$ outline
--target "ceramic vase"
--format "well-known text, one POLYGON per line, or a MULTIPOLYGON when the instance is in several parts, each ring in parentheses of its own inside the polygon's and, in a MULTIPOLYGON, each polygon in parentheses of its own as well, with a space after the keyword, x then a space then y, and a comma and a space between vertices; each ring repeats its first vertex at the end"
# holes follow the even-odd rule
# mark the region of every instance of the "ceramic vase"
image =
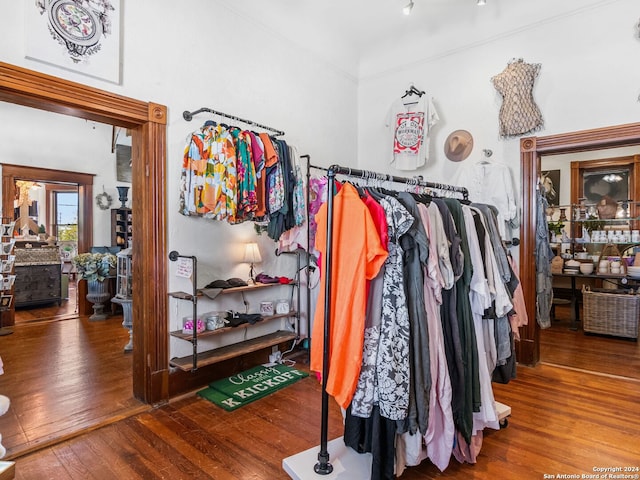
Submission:
POLYGON ((117 186, 118 193, 121 204, 120 208, 127 208, 126 204, 128 200, 128 191, 129 187, 125 186, 117 186))

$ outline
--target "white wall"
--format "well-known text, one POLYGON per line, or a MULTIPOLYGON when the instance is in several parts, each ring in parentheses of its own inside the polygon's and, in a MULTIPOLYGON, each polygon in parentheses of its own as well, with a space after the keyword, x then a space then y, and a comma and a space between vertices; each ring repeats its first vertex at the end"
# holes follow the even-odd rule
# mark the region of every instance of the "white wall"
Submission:
MULTIPOLYGON (((431 164, 414 173, 434 181, 450 182, 458 168, 480 159, 482 148, 494 150, 492 159, 509 164, 519 187, 519 139, 502 140, 498 135, 498 113, 501 101, 490 80, 514 57, 543 65, 533 93, 546 121, 541 135, 638 121, 640 84, 639 41, 634 35, 638 16, 636 0, 591 1, 577 14, 564 13, 551 20, 537 20, 530 26, 483 37, 473 36, 468 42, 464 28, 451 32, 450 40, 429 44, 427 34, 407 42, 388 42, 389 47, 361 58, 359 83, 346 69, 334 66, 342 61, 326 61, 317 53, 292 43, 266 22, 255 21, 222 2, 191 0, 188 8, 179 8, 170 0, 123 1, 123 84, 115 85, 24 58, 23 8, 31 8, 33 2, 9 2, 0 18, 0 60, 107 90, 168 106, 168 136, 167 173, 168 249, 199 256, 200 286, 214 278, 246 277, 247 265, 239 263, 242 243, 256 238, 252 224, 231 226, 178 215, 178 182, 183 147, 189 134, 209 117, 202 115, 190 123, 182 120, 182 111, 207 106, 287 131, 286 139, 312 156, 312 163, 325 166, 336 163, 358 167, 403 175, 389 166, 384 121, 390 103, 404 92, 411 82, 433 97, 441 119, 433 133, 431 164), (449 132, 465 128, 473 134, 475 146, 470 158, 456 165, 445 158, 442 145, 449 132)), ((99 168, 110 154, 110 127, 99 140, 93 138, 93 128, 78 135, 73 119, 56 118, 46 123, 52 137, 70 140, 71 150, 81 152, 89 144, 94 149, 73 159, 67 147, 52 168, 78 169, 105 175, 105 189, 114 193, 115 186, 99 168), (87 164, 87 157, 95 157, 96 163, 87 164)), ((8 134, 0 130, 0 153, 21 162, 50 168, 58 151, 41 153, 47 142, 32 140, 30 119, 14 115, 14 108, 0 103, 1 125, 13 124, 8 134)), ((274 244, 264 235, 257 238, 266 261, 257 267, 275 275, 292 274, 292 260, 272 255, 274 244)), ((174 278, 175 266, 170 266, 169 290, 189 290, 188 282, 174 278)), ((170 303, 171 329, 177 328, 182 308, 170 303)), ((189 350, 172 342, 172 355, 187 354, 189 350)), ((500 3, 496 0, 493 21, 499 21, 500 3)), ((96 192, 101 191, 102 180, 96 180, 96 192)), ((474 28, 486 28, 478 18, 474 28)))
MULTIPOLYGON (((248 265, 240 263, 242 243, 257 239, 252 223, 236 226, 178 215, 178 183, 184 146, 189 135, 211 116, 201 115, 189 123, 182 119, 182 111, 209 107, 286 131, 286 140, 298 147, 301 153, 310 154, 313 164, 326 166, 336 163, 356 165, 357 85, 352 76, 325 62, 315 54, 290 43, 261 23, 253 21, 218 2, 191 0, 188 8, 177 7, 176 2, 168 0, 123 1, 123 85, 115 85, 24 58, 23 8, 32 8, 32 2, 9 2, 0 18, 0 60, 135 98, 168 105, 167 172, 168 249, 199 257, 199 287, 215 279, 248 276, 248 265)), ((105 156, 110 153, 111 128, 98 140, 84 133, 78 140, 73 119, 50 120, 47 124, 48 135, 66 140, 79 153, 74 160, 67 149, 62 151, 58 163, 51 163, 57 153, 42 154, 41 147, 35 147, 29 118, 13 118, 13 107, 0 103, 0 121, 16 123, 10 135, 0 130, 0 154, 12 153, 12 163, 21 163, 97 173, 104 162, 102 156, 92 155, 92 164, 75 144, 90 144, 105 156), (14 145, 14 137, 24 144, 22 148, 14 145)), ((295 275, 293 260, 290 256, 274 257, 275 244, 264 234, 258 238, 264 262, 256 267, 272 275, 295 275)), ((170 264, 169 290, 190 290, 189 283, 175 277, 175 264, 170 264)), ((170 302, 171 330, 177 329, 185 308, 170 302)), ((190 354, 190 344, 172 339, 171 356, 190 354)), ((104 179, 107 192, 114 191, 114 183, 104 179)), ((96 179, 95 189, 101 192, 102 180, 96 179)))
MULTIPOLYGON (((503 70, 512 58, 522 58, 529 63, 540 63, 542 67, 534 89, 534 97, 544 117, 544 128, 531 135, 545 135, 639 121, 640 105, 637 100, 640 89, 640 64, 634 60, 640 53, 640 41, 637 37, 638 8, 635 0, 621 0, 610 2, 598 2, 574 15, 565 15, 464 46, 465 31, 460 31, 456 46, 435 54, 427 42, 402 42, 402 50, 389 48, 369 55, 361 61, 358 119, 358 167, 406 176, 421 174, 428 180, 451 183, 457 170, 481 159, 483 149, 492 149, 492 160, 508 164, 520 189, 519 138, 504 140, 499 137, 498 114, 502 100, 489 79, 503 70), (411 82, 434 98, 441 120, 433 131, 430 164, 414 172, 399 172, 389 165, 389 146, 383 121, 393 100, 402 95, 411 82), (444 154, 444 142, 449 133, 458 129, 467 129, 474 136, 474 148, 469 158, 457 164, 449 161, 444 154)), ((488 2, 487 8, 494 4, 499 8, 500 2, 488 2)))
MULTIPOLYGON (((94 174, 94 196, 104 190, 113 198, 113 208, 120 205, 115 185, 129 185, 124 183, 116 182, 116 171, 115 154, 111 154, 111 143, 112 127, 103 124, 32 109, 12 104, 0 103, 0 163, 94 174)), ((94 223, 93 227, 94 245, 111 245, 110 210, 102 210, 94 204, 94 223)))

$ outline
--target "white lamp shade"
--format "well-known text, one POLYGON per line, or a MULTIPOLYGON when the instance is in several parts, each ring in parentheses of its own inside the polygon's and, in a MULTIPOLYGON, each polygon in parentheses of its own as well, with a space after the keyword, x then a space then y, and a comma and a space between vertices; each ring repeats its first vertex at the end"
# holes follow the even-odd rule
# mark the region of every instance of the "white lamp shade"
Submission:
POLYGON ((257 243, 247 243, 245 246, 244 259, 242 260, 246 263, 259 263, 262 261, 259 249, 257 243))

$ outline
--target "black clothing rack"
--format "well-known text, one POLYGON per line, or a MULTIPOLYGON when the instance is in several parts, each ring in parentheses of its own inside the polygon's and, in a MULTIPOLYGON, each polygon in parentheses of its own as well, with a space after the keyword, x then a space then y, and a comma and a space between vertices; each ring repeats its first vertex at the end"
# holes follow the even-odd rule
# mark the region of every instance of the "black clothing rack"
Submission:
MULTIPOLYGON (((331 283, 332 255, 334 184, 335 178, 338 174, 361 178, 367 180, 381 180, 405 184, 411 186, 418 186, 461 193, 464 201, 468 200, 468 190, 464 187, 423 181, 422 176, 414 177, 400 177, 364 170, 354 169, 337 165, 333 165, 326 169, 322 167, 316 167, 308 163, 308 167, 317 169, 326 170, 328 179, 327 208, 327 225, 325 262, 323 273, 326 279, 325 283, 323 347, 322 386, 322 400, 321 405, 322 409, 320 451, 318 455, 318 463, 313 467, 316 473, 322 475, 330 474, 333 470, 333 466, 329 462, 330 458, 327 446, 328 442, 328 395, 326 388, 329 365, 329 350, 331 311, 331 283)), ((309 175, 309 168, 306 174, 309 175)))
POLYGON ((285 132, 271 127, 254 122, 250 120, 245 119, 219 111, 209 108, 203 107, 199 109, 191 112, 187 111, 183 111, 183 118, 187 121, 191 121, 194 115, 205 112, 210 113, 241 122, 245 124, 254 126, 268 131, 273 132, 274 136, 284 136, 285 132))

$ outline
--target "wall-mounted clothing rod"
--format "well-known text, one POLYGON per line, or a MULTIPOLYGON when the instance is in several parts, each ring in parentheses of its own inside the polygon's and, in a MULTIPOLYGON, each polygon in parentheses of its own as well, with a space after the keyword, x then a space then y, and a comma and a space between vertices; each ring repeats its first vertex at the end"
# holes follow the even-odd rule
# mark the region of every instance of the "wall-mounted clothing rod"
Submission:
POLYGON ((402 177, 365 170, 354 169, 337 165, 333 165, 327 169, 311 166, 313 168, 318 168, 337 174, 348 175, 354 177, 359 177, 366 180, 376 180, 387 181, 397 183, 402 183, 414 186, 419 186, 436 189, 461 193, 464 200, 468 200, 468 191, 466 187, 457 186, 448 184, 424 181, 422 176, 412 177, 402 177))
POLYGON ((199 109, 192 112, 186 111, 183 112, 183 118, 187 121, 191 121, 194 115, 205 112, 210 113, 221 116, 250 125, 269 131, 274 133, 274 136, 284 136, 285 132, 274 128, 232 115, 205 107, 199 109))

